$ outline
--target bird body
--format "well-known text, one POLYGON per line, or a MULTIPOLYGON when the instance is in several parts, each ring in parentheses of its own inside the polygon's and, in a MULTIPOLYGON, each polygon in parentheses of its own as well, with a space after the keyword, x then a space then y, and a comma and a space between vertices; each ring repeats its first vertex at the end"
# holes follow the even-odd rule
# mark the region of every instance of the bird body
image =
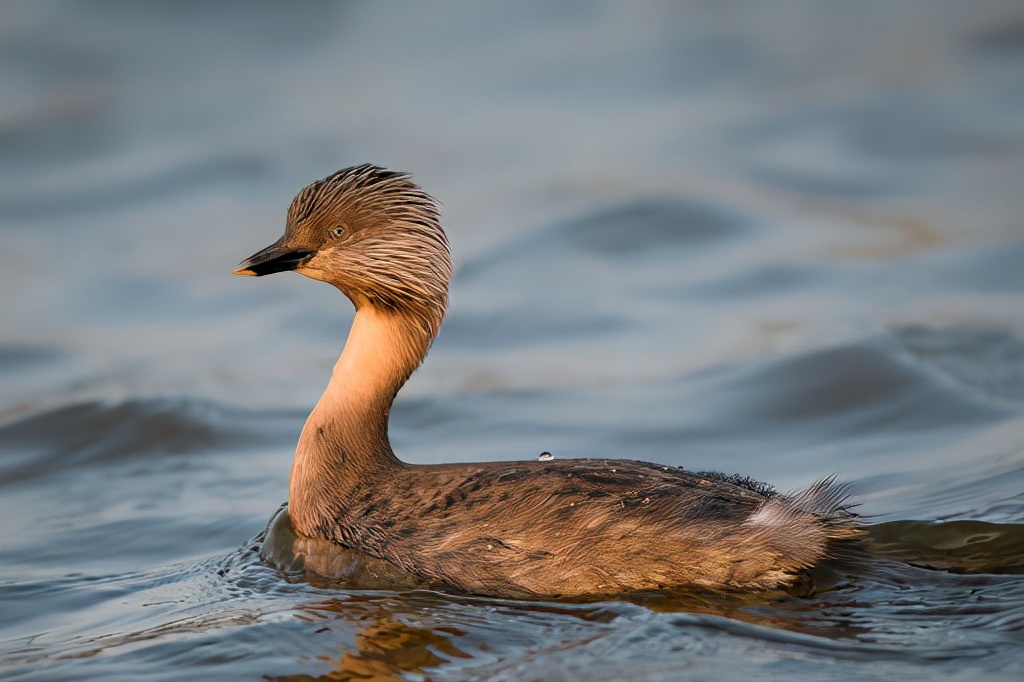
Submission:
POLYGON ((451 269, 448 245, 434 201, 405 175, 366 165, 344 169, 301 190, 291 205, 284 237, 240 264, 236 274, 262 275, 288 270, 331 283, 347 295, 357 309, 349 336, 326 390, 302 429, 293 463, 287 517, 306 553, 330 553, 334 548, 377 573, 408 577, 410 582, 467 593, 514 598, 574 598, 696 586, 715 588, 758 589, 782 586, 862 534, 846 505, 847 490, 829 478, 796 495, 784 496, 750 480, 630 460, 576 459, 431 465, 404 464, 393 454, 388 438, 388 415, 397 392, 423 359, 444 317, 451 269))

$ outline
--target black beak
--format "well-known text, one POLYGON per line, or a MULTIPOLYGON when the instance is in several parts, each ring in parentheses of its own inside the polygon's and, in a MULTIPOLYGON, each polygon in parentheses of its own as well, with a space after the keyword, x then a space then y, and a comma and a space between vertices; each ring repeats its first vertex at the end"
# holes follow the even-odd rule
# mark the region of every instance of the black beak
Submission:
POLYGON ((282 239, 277 242, 251 256, 240 263, 233 273, 237 275, 260 276, 286 271, 294 270, 308 261, 316 252, 311 250, 291 248, 281 245, 282 239))

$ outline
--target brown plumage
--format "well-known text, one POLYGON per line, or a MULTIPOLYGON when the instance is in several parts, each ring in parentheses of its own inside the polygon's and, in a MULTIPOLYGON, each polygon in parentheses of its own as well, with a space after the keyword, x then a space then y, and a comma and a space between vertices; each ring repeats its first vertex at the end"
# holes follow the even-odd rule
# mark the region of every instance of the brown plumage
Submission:
POLYGON ((240 264, 236 274, 260 275, 289 270, 336 285, 357 308, 347 343, 323 396, 311 413, 297 444, 287 512, 308 566, 331 564, 324 555, 336 550, 350 570, 354 564, 394 585, 419 584, 483 595, 529 598, 582 597, 694 586, 755 589, 783 586, 834 552, 837 546, 862 536, 845 504, 847 491, 830 478, 789 497, 747 479, 628 460, 577 459, 421 466, 399 462, 388 444, 388 412, 397 392, 424 357, 444 317, 451 269, 449 250, 435 202, 403 174, 365 164, 340 171, 303 189, 290 206, 284 237, 240 264))

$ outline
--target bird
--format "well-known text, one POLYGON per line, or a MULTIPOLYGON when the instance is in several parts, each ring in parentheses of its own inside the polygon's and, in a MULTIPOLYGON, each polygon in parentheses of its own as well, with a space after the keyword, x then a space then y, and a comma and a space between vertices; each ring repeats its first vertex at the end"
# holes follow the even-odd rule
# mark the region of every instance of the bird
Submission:
POLYGON ((315 555, 336 552, 349 564, 396 584, 427 586, 449 592, 513 599, 578 599, 689 589, 756 591, 792 586, 811 569, 857 543, 864 533, 848 501, 849 489, 830 476, 803 490, 786 494, 749 478, 626 459, 551 458, 440 464, 406 464, 395 455, 388 437, 389 412, 399 390, 424 359, 445 317, 452 270, 450 249, 436 201, 404 173, 366 164, 344 168, 301 189, 289 206, 283 237, 241 262, 233 273, 258 277, 289 270, 337 287, 356 309, 348 337, 325 390, 303 426, 296 445, 284 518, 310 565, 331 563, 315 555))

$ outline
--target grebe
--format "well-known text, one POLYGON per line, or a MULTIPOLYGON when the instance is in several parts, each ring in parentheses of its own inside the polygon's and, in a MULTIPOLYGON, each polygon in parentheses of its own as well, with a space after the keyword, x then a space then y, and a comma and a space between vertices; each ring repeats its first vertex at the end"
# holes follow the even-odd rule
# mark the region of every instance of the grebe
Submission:
POLYGON ((396 394, 425 356, 445 315, 451 270, 450 251, 435 201, 405 174, 366 164, 343 169, 300 190, 289 208, 284 237, 240 263, 234 274, 260 276, 288 270, 335 285, 357 310, 347 340, 325 392, 308 417, 297 443, 286 511, 274 523, 289 522, 308 559, 335 549, 350 563, 390 584, 415 584, 480 595, 516 598, 577 598, 689 587, 763 589, 792 585, 800 574, 863 535, 846 503, 847 490, 831 477, 788 497, 749 479, 629 460, 582 459, 414 465, 398 460, 388 440, 388 415, 396 394))

